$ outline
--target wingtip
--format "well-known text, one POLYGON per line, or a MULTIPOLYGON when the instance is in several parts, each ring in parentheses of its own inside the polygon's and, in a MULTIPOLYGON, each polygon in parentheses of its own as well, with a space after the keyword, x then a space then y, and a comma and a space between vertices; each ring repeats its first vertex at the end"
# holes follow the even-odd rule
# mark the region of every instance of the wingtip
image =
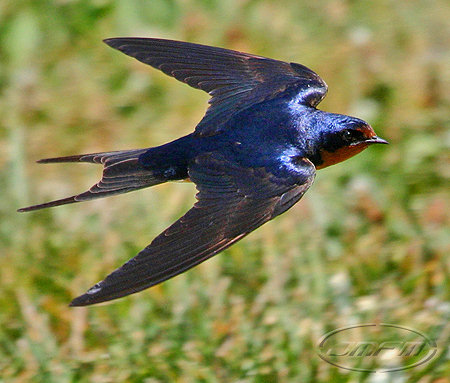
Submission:
POLYGON ((111 43, 118 38, 107 38, 102 40, 103 42, 104 43, 110 46, 111 46, 111 43))
POLYGON ((122 47, 126 47, 129 44, 139 44, 143 42, 152 42, 163 41, 170 42, 168 41, 177 42, 173 40, 162 39, 150 37, 115 37, 113 38, 107 38, 102 40, 104 43, 113 48, 118 50, 122 50, 122 47))
POLYGON ((70 302, 69 307, 81 307, 91 305, 95 303, 99 303, 100 302, 93 301, 91 296, 90 296, 88 292, 86 293, 81 295, 75 298, 70 302))
POLYGON ((75 298, 70 302, 69 307, 82 307, 88 305, 89 305, 89 303, 85 296, 87 294, 84 294, 80 296, 75 298))
POLYGON ((123 42, 123 41, 128 38, 114 37, 116 38, 109 38, 103 39, 103 42, 109 46, 113 48, 118 49, 118 48, 123 42))
POLYGON ((71 303, 70 302, 69 307, 75 307, 86 306, 106 301, 111 299, 105 299, 101 297, 102 288, 101 283, 103 282, 99 282, 93 286, 85 293, 73 299, 71 303))

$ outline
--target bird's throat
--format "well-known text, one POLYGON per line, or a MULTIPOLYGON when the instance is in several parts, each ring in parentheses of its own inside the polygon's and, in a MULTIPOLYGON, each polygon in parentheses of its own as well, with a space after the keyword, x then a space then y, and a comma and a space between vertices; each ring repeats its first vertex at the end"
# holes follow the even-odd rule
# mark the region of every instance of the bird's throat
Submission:
POLYGON ((340 148, 335 151, 331 152, 332 151, 320 150, 320 154, 322 162, 319 166, 315 167, 318 169, 321 169, 335 164, 343 161, 359 153, 365 149, 369 145, 365 143, 361 143, 361 144, 340 148))

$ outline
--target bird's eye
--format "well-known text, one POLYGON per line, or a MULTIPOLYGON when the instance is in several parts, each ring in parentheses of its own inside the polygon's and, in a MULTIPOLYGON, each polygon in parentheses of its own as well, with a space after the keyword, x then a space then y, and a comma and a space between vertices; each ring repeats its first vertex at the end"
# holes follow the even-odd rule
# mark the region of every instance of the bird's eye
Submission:
POLYGON ((352 132, 349 130, 344 130, 342 133, 342 137, 344 141, 351 141, 353 136, 352 132))

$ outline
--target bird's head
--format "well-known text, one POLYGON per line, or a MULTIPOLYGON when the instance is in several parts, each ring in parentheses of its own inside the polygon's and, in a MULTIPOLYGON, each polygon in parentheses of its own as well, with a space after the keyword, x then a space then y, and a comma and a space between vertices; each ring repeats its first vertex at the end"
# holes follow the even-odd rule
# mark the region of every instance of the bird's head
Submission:
POLYGON ((317 169, 321 169, 345 160, 357 154, 372 144, 387 144, 387 141, 377 136, 372 127, 364 121, 356 118, 342 115, 330 114, 327 119, 327 127, 321 131, 321 143, 320 148, 316 154, 315 164, 317 169))

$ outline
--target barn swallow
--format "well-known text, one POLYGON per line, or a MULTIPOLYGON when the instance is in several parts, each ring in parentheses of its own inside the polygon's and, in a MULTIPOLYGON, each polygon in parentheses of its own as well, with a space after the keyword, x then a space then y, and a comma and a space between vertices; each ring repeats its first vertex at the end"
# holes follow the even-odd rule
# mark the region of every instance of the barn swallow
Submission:
POLYGON ((210 93, 209 108, 192 133, 161 146, 142 149, 116 151, 43 159, 38 163, 85 162, 103 165, 102 179, 86 192, 63 199, 19 209, 22 212, 95 199, 128 192, 171 181, 188 180, 194 182, 198 191, 196 203, 187 213, 165 230, 133 258, 71 302, 71 306, 83 306, 116 299, 151 287, 188 270, 227 248, 260 226, 286 211, 299 201, 312 184, 317 170, 348 159, 373 144, 387 144, 385 140, 379 138, 369 124, 358 118, 321 111, 316 108, 327 93, 327 84, 314 72, 301 64, 284 62, 241 52, 191 43, 151 38, 113 38, 104 40, 106 44, 191 86, 210 93))

